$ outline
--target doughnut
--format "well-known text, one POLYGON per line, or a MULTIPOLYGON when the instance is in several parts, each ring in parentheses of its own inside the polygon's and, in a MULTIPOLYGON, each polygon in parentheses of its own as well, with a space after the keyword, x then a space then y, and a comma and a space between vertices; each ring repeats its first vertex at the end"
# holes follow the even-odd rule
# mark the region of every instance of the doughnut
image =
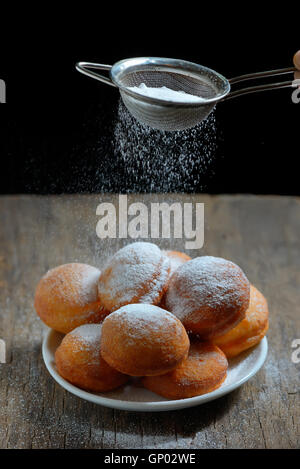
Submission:
POLYGON ((159 304, 167 286, 170 268, 170 261, 161 251, 157 246, 151 243, 143 242, 135 242, 119 250, 110 260, 100 275, 98 286, 99 295, 102 303, 107 310, 114 311, 127 304, 140 303, 147 303, 155 305, 159 304))
POLYGON ((144 377, 142 381, 145 388, 162 396, 169 399, 180 399, 189 398, 208 393, 218 388, 222 384, 226 377, 227 373, 228 363, 225 354, 216 346, 207 342, 192 342, 188 356, 178 367, 164 375, 144 377))
MULTIPOLYGON (((162 251, 164 255, 168 257, 170 261, 170 266, 169 279, 170 279, 172 275, 179 266, 188 261, 192 259, 186 254, 182 252, 176 251, 162 251)), ((165 306, 165 294, 164 294, 159 305, 161 308, 166 309, 165 306)))
POLYGON ((129 377, 110 367, 101 356, 100 351, 100 344, 102 324, 86 324, 78 327, 66 335, 57 349, 55 353, 55 359, 57 370, 62 377, 71 383, 83 389, 96 392, 103 392, 112 390, 124 384, 128 381, 129 377))
POLYGON ((41 279, 36 289, 34 305, 37 313, 43 322, 48 326, 62 333, 67 333, 79 326, 86 323, 99 323, 108 313, 103 306, 98 297, 97 285, 99 280, 100 272, 97 268, 85 264, 75 263, 70 263, 49 270, 41 279))
POLYGON ((247 309, 245 318, 235 327, 223 335, 215 338, 213 342, 223 350, 227 357, 233 357, 237 355, 260 342, 267 332, 269 324, 268 317, 269 314, 267 301, 263 295, 252 285, 250 287, 250 301, 248 309, 247 309))
POLYGON ((250 292, 250 284, 242 270, 234 263, 224 259, 211 256, 202 256, 191 260, 183 264, 175 271, 170 280, 164 299, 165 308, 179 318, 187 330, 205 340, 223 334, 240 322, 244 317, 249 304, 250 292))
POLYGON ((177 366, 187 356, 189 348, 189 339, 181 322, 172 314, 156 306, 147 304, 131 304, 123 307, 108 316, 104 319, 101 340, 101 354, 105 361, 111 366, 121 372, 133 376, 144 376, 157 375, 168 372, 177 366))
POLYGON ((182 252, 176 251, 162 251, 164 255, 165 255, 169 258, 170 262, 170 275, 172 275, 177 268, 182 264, 192 259, 191 258, 191 257, 186 254, 182 252))

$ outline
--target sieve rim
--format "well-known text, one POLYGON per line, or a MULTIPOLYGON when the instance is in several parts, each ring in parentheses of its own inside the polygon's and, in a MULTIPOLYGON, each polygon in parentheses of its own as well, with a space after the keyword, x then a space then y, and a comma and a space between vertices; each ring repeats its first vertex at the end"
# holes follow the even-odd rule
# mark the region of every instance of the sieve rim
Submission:
POLYGON ((134 57, 136 58, 123 59, 115 63, 109 71, 111 81, 124 93, 136 99, 147 103, 172 107, 189 108, 195 108, 212 104, 217 103, 230 93, 230 83, 228 79, 214 70, 199 64, 181 59, 177 59, 160 57, 134 57), (147 96, 129 89, 120 82, 120 77, 124 75, 127 71, 143 71, 143 66, 151 67, 155 67, 156 71, 167 71, 189 76, 196 78, 203 77, 203 72, 207 75, 212 75, 218 79, 223 85, 224 89, 218 93, 215 97, 206 99, 199 102, 178 102, 167 99, 147 96))

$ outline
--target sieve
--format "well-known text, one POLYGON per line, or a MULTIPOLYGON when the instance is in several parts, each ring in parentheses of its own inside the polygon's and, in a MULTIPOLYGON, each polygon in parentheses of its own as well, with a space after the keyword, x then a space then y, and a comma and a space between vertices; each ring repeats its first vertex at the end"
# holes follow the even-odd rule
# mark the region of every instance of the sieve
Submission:
POLYGON ((83 62, 77 62, 76 69, 81 73, 119 89, 123 102, 131 114, 140 122, 153 128, 165 131, 178 131, 193 127, 206 118, 218 102, 256 92, 294 86, 292 80, 281 82, 256 85, 231 91, 231 86, 244 81, 264 78, 291 73, 297 70, 294 67, 242 75, 231 79, 226 78, 217 72, 202 65, 179 59, 151 57, 140 57, 121 60, 112 65, 83 62), (175 102, 171 100, 146 96, 129 88, 139 86, 142 82, 148 87, 160 87, 164 86, 175 91, 181 91, 203 98, 198 102, 175 102), (108 77, 99 74, 94 70, 104 70, 109 72, 108 77))

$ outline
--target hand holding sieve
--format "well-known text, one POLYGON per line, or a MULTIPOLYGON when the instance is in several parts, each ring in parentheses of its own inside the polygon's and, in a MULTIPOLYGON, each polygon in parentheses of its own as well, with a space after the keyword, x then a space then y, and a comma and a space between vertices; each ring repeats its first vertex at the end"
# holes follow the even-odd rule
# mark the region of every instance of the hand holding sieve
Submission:
POLYGON ((129 112, 140 122, 153 128, 168 131, 177 131, 193 127, 207 117, 218 102, 248 94, 263 91, 290 87, 294 85, 292 80, 274 83, 265 84, 242 88, 231 92, 231 85, 250 80, 261 79, 291 73, 297 71, 294 67, 242 75, 229 80, 215 71, 204 66, 183 60, 177 59, 150 57, 142 57, 120 60, 112 66, 108 65, 85 62, 77 62, 76 69, 81 73, 112 86, 119 88, 122 99, 129 112), (173 90, 185 92, 203 98, 198 102, 177 102, 166 99, 150 97, 129 89, 133 87, 138 87, 142 82, 148 87, 160 87, 165 86, 173 90), (110 76, 106 77, 92 70, 107 70, 110 76))

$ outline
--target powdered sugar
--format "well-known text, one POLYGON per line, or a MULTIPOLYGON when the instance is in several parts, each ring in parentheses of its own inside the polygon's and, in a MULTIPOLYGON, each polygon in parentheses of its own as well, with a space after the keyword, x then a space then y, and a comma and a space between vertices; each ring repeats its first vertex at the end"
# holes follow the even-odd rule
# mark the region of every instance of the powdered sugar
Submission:
POLYGON ((92 190, 120 192, 120 187, 123 192, 202 192, 213 175, 217 146, 217 138, 216 117, 213 111, 207 119, 192 129, 179 132, 166 132, 155 130, 138 122, 128 111, 120 99, 113 135, 113 156, 106 163, 102 154, 99 160, 99 168, 96 174, 97 179, 92 190), (114 178, 110 177, 113 171, 114 178))
POLYGON ((170 276, 176 271, 179 266, 191 259, 188 256, 183 253, 178 252, 174 251, 162 251, 168 258, 170 262, 170 276))
POLYGON ((236 309, 242 306, 244 299, 245 292, 249 286, 249 282, 239 267, 235 264, 224 259, 211 256, 202 256, 194 259, 185 263, 179 267, 172 277, 169 288, 166 294, 166 307, 171 311, 180 319, 184 321, 187 316, 203 307, 202 320, 207 319, 212 312, 221 308, 236 309))
POLYGON ((89 266, 85 266, 81 272, 81 294, 89 303, 94 302, 98 300, 98 289, 97 287, 100 274, 100 271, 96 268, 89 266))
POLYGON ((130 90, 142 95, 158 99, 167 100, 175 102, 184 102, 188 103, 197 102, 205 102, 204 98, 194 95, 192 95, 180 90, 176 91, 165 86, 159 87, 148 87, 142 82, 139 86, 129 87, 130 90))
POLYGON ((97 302, 98 298, 97 284, 100 276, 100 271, 96 268, 86 264, 74 263, 70 263, 59 266, 48 271, 43 278, 43 281, 47 282, 49 286, 49 295, 54 294, 67 304, 70 303, 76 304, 84 306, 87 304, 97 302))
POLYGON ((171 313, 166 311, 159 307, 148 304, 131 304, 122 307, 113 313, 111 319, 116 318, 124 324, 125 322, 129 327, 129 334, 133 334, 135 337, 149 334, 149 328, 153 331, 159 332, 164 330, 165 332, 170 326, 174 327, 174 326, 180 330, 183 328, 177 318, 171 313), (147 329, 144 327, 147 326, 147 329))
POLYGON ((102 324, 85 324, 78 327, 68 334, 76 338, 80 347, 79 350, 88 350, 91 354, 91 359, 96 359, 99 363, 100 345, 101 334, 102 328, 102 324))
POLYGON ((171 273, 175 272, 180 265, 182 265, 183 262, 177 258, 171 257, 170 256, 170 261, 171 273))
POLYGON ((103 271, 99 281, 99 294, 103 299, 105 306, 109 308, 110 305, 106 306, 105 300, 115 304, 115 309, 125 304, 134 302, 145 303, 153 303, 159 300, 160 296, 168 278, 169 266, 169 260, 165 257, 157 246, 151 243, 141 242, 137 242, 126 246, 117 252, 108 263, 106 267, 103 271))
POLYGON ((100 324, 85 324, 78 327, 69 333, 73 336, 77 336, 76 337, 84 342, 91 344, 92 344, 99 341, 101 336, 102 325, 100 324))

